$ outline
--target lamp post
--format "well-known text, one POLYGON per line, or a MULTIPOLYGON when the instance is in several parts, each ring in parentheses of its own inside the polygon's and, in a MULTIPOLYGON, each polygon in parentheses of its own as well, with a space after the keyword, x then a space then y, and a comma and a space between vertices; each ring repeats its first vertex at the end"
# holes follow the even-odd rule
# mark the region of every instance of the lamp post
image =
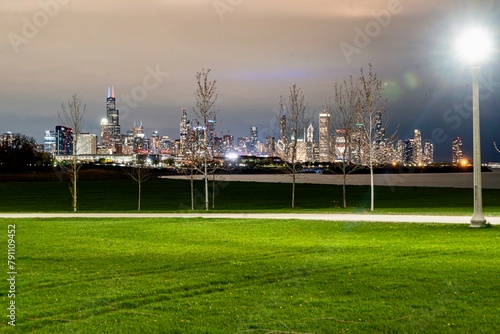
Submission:
POLYGON ((470 227, 483 227, 487 226, 487 222, 483 214, 482 201, 481 157, 480 134, 479 92, 479 63, 484 60, 491 48, 490 42, 487 36, 481 30, 474 28, 463 35, 458 45, 461 56, 471 64, 473 101, 473 170, 474 212, 470 222, 470 227))
POLYGON ((480 66, 474 65, 471 69, 472 73, 473 105, 473 170, 474 180, 473 184, 474 190, 474 212, 470 222, 470 227, 482 227, 486 226, 486 220, 483 214, 482 201, 482 186, 481 163, 480 131, 479 99, 479 86, 478 79, 480 66))

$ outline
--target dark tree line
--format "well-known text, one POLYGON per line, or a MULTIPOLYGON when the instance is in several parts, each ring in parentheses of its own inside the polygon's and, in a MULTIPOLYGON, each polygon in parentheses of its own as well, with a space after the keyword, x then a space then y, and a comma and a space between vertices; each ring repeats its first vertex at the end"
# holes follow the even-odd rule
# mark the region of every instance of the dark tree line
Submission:
POLYGON ((50 164, 52 162, 52 158, 49 154, 38 151, 38 146, 34 138, 19 133, 3 135, 0 144, 0 165, 3 170, 23 170, 30 166, 50 164))

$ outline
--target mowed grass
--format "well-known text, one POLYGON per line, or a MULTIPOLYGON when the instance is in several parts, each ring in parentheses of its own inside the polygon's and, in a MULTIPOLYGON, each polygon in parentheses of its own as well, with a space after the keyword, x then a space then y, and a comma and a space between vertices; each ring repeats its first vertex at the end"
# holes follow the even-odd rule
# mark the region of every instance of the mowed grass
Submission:
MULTIPOLYGON (((70 333, 464 333, 500 333, 499 281, 500 277, 500 228, 472 229, 462 225, 356 223, 287 220, 273 221, 212 219, 20 219, 16 220, 0 220, 2 246, 7 244, 7 224, 16 223, 16 263, 18 272, 16 286, 17 328, 8 327, 3 316, 1 332, 70 333)), ((8 302, 6 280, 2 280, 2 308, 6 316, 8 302)))
MULTIPOLYGON (((215 209, 212 209, 212 189, 210 183, 210 209, 220 212, 333 212, 339 213, 369 212, 370 202, 370 190, 368 186, 349 186, 347 192, 347 209, 342 209, 342 186, 310 184, 297 184, 295 209, 291 210, 291 184, 279 183, 231 182, 218 182, 215 188, 215 209)), ((460 189, 417 187, 375 187, 375 213, 457 214, 472 215, 473 207, 473 189, 460 189)), ((72 211, 68 182, 48 181, 30 182, 0 182, 0 212, 68 212, 72 211)), ((79 184, 79 212, 133 212, 137 210, 137 183, 130 180, 82 180, 79 184)), ((143 184, 141 211, 148 212, 186 212, 191 210, 190 187, 189 180, 150 179, 143 184)), ((500 190, 484 189, 483 194, 483 207, 486 215, 500 215, 500 190)), ((199 180, 195 185, 195 209, 202 211, 204 207, 203 183, 199 180)))

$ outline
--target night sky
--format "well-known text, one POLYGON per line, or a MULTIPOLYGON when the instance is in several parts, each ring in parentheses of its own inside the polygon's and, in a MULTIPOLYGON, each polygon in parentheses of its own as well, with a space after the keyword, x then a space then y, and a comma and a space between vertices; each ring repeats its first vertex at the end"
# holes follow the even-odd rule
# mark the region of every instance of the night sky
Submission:
MULTIPOLYGON (((312 111, 320 112, 333 93, 333 83, 357 74, 370 63, 385 86, 386 116, 390 121, 390 132, 397 129, 400 139, 412 138, 414 129, 421 129, 423 139, 435 142, 435 161, 451 161, 451 140, 459 135, 464 140, 464 155, 472 157, 471 79, 470 66, 459 61, 453 43, 464 28, 478 24, 489 31, 497 48, 499 35, 500 3, 494 0, 474 1, 349 0, 109 0, 105 1, 87 0, 0 0, 0 61, 2 73, 0 84, 0 130, 24 133, 42 142, 44 130, 53 130, 58 121, 57 111, 75 92, 86 104, 85 131, 98 133, 100 120, 104 117, 107 86, 114 86, 121 117, 122 133, 131 128, 134 121, 143 122, 147 135, 154 130, 178 139, 181 108, 193 109, 196 84, 195 74, 203 68, 212 70, 211 79, 217 80, 218 133, 229 131, 235 136, 249 136, 250 126, 258 126, 260 139, 273 132, 280 95, 287 95, 289 87, 296 84, 301 88, 312 111)), ((500 141, 500 65, 496 50, 481 67, 482 162, 500 161, 500 154, 494 150, 493 141, 500 141)))

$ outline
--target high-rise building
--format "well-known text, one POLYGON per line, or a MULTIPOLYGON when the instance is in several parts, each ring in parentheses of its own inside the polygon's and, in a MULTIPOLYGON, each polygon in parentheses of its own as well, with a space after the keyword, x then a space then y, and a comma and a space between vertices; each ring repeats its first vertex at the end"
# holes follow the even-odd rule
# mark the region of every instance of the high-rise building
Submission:
POLYGON ((414 147, 414 156, 413 154, 414 163, 418 164, 422 164, 422 151, 423 153, 422 146, 422 140, 420 130, 416 129, 414 131, 413 145, 414 147))
POLYGON ((375 114, 375 146, 376 148, 380 146, 385 140, 385 128, 383 127, 382 120, 382 111, 377 111, 375 114))
POLYGON ((158 131, 153 131, 151 135, 150 142, 150 154, 159 154, 160 152, 160 141, 161 139, 158 131))
POLYGON ((404 163, 405 149, 405 143, 402 141, 404 140, 399 139, 397 142, 396 146, 395 161, 395 162, 400 163, 404 163))
POLYGON ((251 146, 250 149, 252 153, 255 153, 257 151, 258 141, 258 129, 256 126, 252 126, 250 129, 250 142, 251 146))
POLYGON ((275 137, 271 136, 266 136, 265 151, 266 149, 267 154, 272 156, 273 155, 275 154, 275 145, 276 145, 275 141, 275 137))
POLYGON ((337 129, 335 131, 334 146, 335 144, 334 154, 335 154, 334 158, 336 161, 349 162, 348 150, 347 152, 346 149, 346 130, 344 129, 337 129))
POLYGON ((134 153, 143 154, 147 154, 149 149, 149 142, 145 137, 144 128, 141 119, 141 121, 138 126, 134 120, 134 122, 132 130, 133 151, 134 153))
POLYGON ((193 130, 195 141, 196 139, 197 147, 202 149, 206 146, 203 145, 206 143, 205 139, 206 129, 204 126, 200 125, 193 127, 192 132, 193 130))
POLYGON ((214 139, 213 142, 213 149, 214 157, 217 157, 224 156, 225 153, 223 141, 223 138, 218 135, 218 133, 215 133, 214 139))
POLYGON ((56 146, 55 155, 73 155, 73 129, 71 128, 60 125, 55 127, 56 142, 56 146))
POLYGON ((106 103, 106 107, 108 126, 110 141, 114 143, 119 142, 120 138, 119 110, 116 107, 116 102, 114 90, 114 87, 108 87, 108 93, 106 103))
POLYGON ((135 121, 132 129, 132 135, 135 139, 135 137, 139 137, 144 138, 145 134, 144 133, 144 128, 141 120, 139 125, 137 125, 135 121))
POLYGON ((307 128, 306 141, 310 143, 313 143, 314 141, 314 128, 311 122, 310 124, 307 128))
POLYGON ((231 151, 233 149, 234 145, 234 136, 231 135, 228 130, 228 133, 222 136, 222 141, 221 146, 222 144, 222 149, 223 153, 227 153, 231 151))
POLYGON ((216 123, 215 120, 211 119, 209 120, 208 121, 207 128, 208 132, 207 137, 207 141, 206 143, 207 147, 211 147, 212 148, 214 147, 215 131, 215 127, 216 123))
POLYGON ((45 130, 44 141, 44 152, 52 154, 56 154, 56 144, 57 140, 55 131, 53 131, 47 130, 46 132, 45 130))
POLYGON ((306 140, 306 157, 307 161, 314 161, 314 148, 315 144, 314 139, 314 128, 312 124, 311 122, 307 129, 306 140))
POLYGON ((80 133, 75 136, 76 148, 75 146, 76 154, 79 155, 93 155, 97 153, 97 136, 96 134, 84 133, 80 133))
POLYGON ((180 126, 180 149, 181 153, 184 153, 186 142, 189 132, 190 122, 188 119, 187 114, 187 110, 186 108, 182 108, 182 112, 180 126))
POLYGON ((106 148, 109 147, 110 143, 110 140, 109 123, 107 118, 103 118, 101 121, 100 128, 101 131, 100 136, 100 142, 102 146, 106 148))
POLYGON ((160 142, 160 153, 163 154, 171 154, 172 152, 172 141, 170 137, 168 136, 162 136, 160 142))
POLYGON ((323 162, 327 162, 331 160, 331 148, 330 125, 330 114, 326 110, 319 114, 319 160, 323 162))
POLYGON ((424 145, 423 158, 423 164, 426 165, 432 164, 434 161, 434 148, 433 143, 429 140, 427 140, 424 145))
POLYGON ((403 163, 406 164, 414 164, 416 160, 415 157, 415 153, 416 151, 414 147, 414 139, 409 138, 411 139, 406 139, 404 142, 403 159, 403 163))
POLYGON ((288 151, 288 144, 289 138, 288 140, 287 126, 286 109, 283 105, 283 109, 281 111, 281 115, 279 119, 280 125, 279 123, 280 136, 275 146, 275 153, 277 153, 280 157, 285 158, 287 157, 288 151))
POLYGON ((459 137, 457 137, 453 139, 452 144, 452 163, 455 164, 459 164, 461 161, 463 156, 462 147, 462 139, 459 137))
POLYGON ((299 162, 303 162, 308 161, 307 156, 307 148, 306 141, 303 139, 305 138, 298 138, 296 144, 296 161, 299 162))
POLYGON ((287 124, 286 113, 286 109, 284 106, 282 112, 280 119, 280 140, 285 144, 289 143, 288 142, 287 133, 287 124))

